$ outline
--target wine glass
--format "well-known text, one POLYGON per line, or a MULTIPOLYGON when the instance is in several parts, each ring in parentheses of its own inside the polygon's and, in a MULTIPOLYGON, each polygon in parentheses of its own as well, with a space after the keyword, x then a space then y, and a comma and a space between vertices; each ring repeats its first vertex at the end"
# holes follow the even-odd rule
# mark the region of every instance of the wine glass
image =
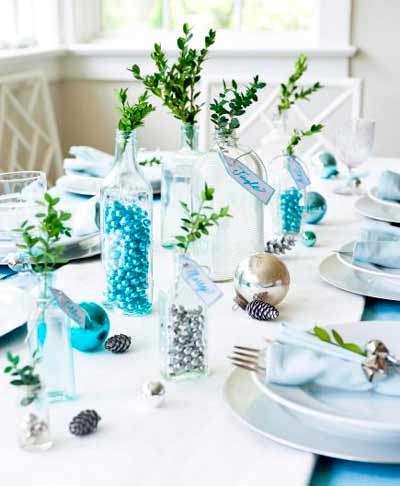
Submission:
POLYGON ((372 151, 374 139, 375 125, 374 121, 362 118, 355 118, 337 130, 335 142, 338 157, 349 170, 349 178, 346 184, 335 189, 334 193, 345 195, 360 195, 364 192, 361 186, 361 179, 355 175, 355 169, 365 162, 366 162, 372 151))
POLYGON ((42 200, 47 188, 46 174, 41 171, 19 171, 13 172, 0 173, 0 264, 7 265, 13 270, 17 272, 21 272, 20 278, 13 277, 13 283, 17 286, 25 287, 27 283, 26 276, 29 273, 30 267, 27 260, 27 256, 17 251, 17 245, 21 240, 21 234, 15 231, 25 220, 30 224, 35 224, 36 217, 35 216, 40 210, 40 206, 37 201, 42 200))

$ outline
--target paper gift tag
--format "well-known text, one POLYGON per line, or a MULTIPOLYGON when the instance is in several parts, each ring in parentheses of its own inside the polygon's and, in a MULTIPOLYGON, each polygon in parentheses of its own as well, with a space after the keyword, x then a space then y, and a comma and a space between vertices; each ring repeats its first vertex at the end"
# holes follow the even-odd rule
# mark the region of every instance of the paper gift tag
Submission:
POLYGON ((287 158, 287 166, 290 174, 298 189, 302 190, 303 189, 310 184, 310 180, 308 176, 305 172, 303 168, 296 158, 289 156, 287 158))
POLYGON ((50 290, 58 306, 62 309, 64 313, 74 321, 82 328, 84 328, 87 315, 85 311, 77 304, 70 299, 65 293, 60 290, 51 287, 50 290))
POLYGON ((238 160, 229 156, 221 151, 218 151, 219 155, 229 175, 246 190, 266 205, 268 204, 275 191, 273 188, 261 179, 252 171, 238 160))
POLYGON ((204 303, 209 307, 215 303, 218 299, 222 297, 223 293, 200 267, 197 263, 188 257, 181 255, 179 258, 182 265, 182 276, 185 281, 204 303))

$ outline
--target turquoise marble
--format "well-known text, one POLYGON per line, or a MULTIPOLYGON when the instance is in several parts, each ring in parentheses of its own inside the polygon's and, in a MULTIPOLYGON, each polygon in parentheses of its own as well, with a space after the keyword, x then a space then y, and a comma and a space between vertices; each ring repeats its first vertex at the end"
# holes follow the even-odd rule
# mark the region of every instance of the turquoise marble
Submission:
POLYGON ((308 247, 312 247, 315 246, 317 239, 316 234, 312 231, 305 231, 302 236, 302 241, 304 245, 308 247))

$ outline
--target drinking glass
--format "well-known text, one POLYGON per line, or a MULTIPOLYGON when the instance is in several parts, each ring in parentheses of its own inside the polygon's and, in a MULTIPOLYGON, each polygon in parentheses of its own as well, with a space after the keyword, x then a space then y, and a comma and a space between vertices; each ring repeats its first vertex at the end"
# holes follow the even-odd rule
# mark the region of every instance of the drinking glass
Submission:
POLYGON ((345 195, 360 195, 364 192, 361 187, 361 179, 355 175, 355 169, 365 162, 366 162, 372 151, 374 139, 375 126, 375 122, 371 120, 360 118, 355 118, 337 130, 335 143, 338 157, 349 170, 349 177, 347 183, 335 189, 335 193, 345 195))

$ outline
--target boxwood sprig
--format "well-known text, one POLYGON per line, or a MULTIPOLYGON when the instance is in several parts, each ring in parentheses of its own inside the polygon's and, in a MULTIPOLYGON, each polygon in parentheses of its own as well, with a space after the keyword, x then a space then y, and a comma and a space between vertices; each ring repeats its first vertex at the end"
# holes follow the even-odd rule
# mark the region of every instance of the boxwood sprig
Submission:
POLYGON ((244 91, 239 91, 238 84, 234 79, 229 86, 224 80, 223 83, 223 91, 213 101, 210 105, 211 117, 211 121, 216 127, 217 131, 228 136, 236 129, 240 126, 240 122, 238 118, 244 114, 250 105, 258 100, 257 92, 266 86, 265 82, 259 80, 259 75, 254 77, 252 82, 245 87, 244 91))
POLYGON ((332 329, 331 334, 332 332, 333 340, 326 329, 316 326, 313 329, 313 334, 319 339, 323 341, 343 348, 366 357, 366 351, 356 344, 344 341, 344 340, 336 330, 332 329))
POLYGON ((286 154, 290 156, 294 156, 295 148, 302 140, 305 137, 309 137, 321 132, 323 128, 323 124, 314 124, 307 130, 300 130, 296 128, 293 131, 292 135, 286 148, 286 154))
POLYGON ((42 386, 40 376, 36 371, 36 366, 40 360, 36 351, 33 355, 33 360, 31 365, 20 366, 20 356, 14 355, 10 352, 7 352, 7 358, 8 364, 4 369, 4 373, 8 374, 12 377, 10 384, 17 387, 22 386, 30 387, 29 394, 22 398, 20 404, 23 406, 27 406, 33 402, 37 397, 37 395, 42 386))

